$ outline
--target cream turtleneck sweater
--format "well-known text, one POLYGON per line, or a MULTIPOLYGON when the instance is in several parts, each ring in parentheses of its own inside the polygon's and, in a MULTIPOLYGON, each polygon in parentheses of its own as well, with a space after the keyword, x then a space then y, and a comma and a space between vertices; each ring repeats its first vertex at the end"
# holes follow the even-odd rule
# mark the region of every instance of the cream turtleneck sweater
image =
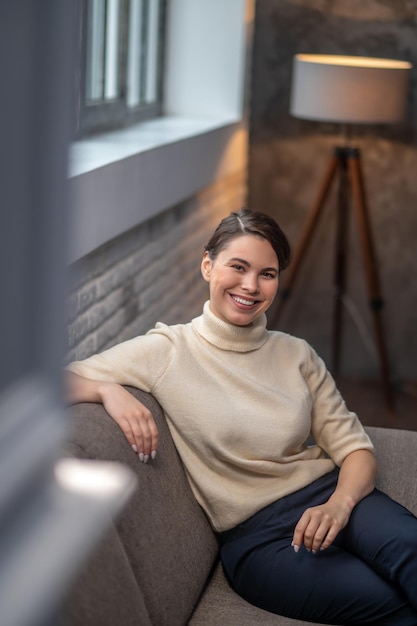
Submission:
POLYGON ((278 331, 268 331, 264 314, 251 327, 240 327, 228 324, 214 316, 207 301, 202 315, 183 325, 168 326, 160 323, 145 335, 120 344, 100 354, 69 365, 69 369, 88 378, 134 386, 153 394, 163 407, 171 433, 186 470, 194 495, 206 513, 215 530, 223 531, 235 526, 268 504, 305 486, 340 465, 347 455, 357 449, 374 449, 356 415, 348 411, 323 362, 305 341, 278 331), (309 446, 306 441, 311 433, 317 445, 309 446))

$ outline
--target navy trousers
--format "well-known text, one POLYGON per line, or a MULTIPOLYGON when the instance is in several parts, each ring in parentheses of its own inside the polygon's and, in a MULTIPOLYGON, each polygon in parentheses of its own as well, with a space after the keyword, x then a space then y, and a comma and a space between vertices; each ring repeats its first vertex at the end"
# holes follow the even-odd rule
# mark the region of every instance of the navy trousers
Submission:
POLYGON ((338 469, 313 482, 309 486, 266 507, 243 523, 228 531, 219 534, 220 552, 224 571, 233 589, 250 603, 277 614, 306 621, 338 625, 365 624, 399 626, 417 626, 417 518, 406 509, 376 489, 355 507, 346 528, 341 531, 332 546, 314 555, 303 548, 296 554, 291 546, 295 526, 305 509, 325 502, 333 492, 337 483, 338 469))

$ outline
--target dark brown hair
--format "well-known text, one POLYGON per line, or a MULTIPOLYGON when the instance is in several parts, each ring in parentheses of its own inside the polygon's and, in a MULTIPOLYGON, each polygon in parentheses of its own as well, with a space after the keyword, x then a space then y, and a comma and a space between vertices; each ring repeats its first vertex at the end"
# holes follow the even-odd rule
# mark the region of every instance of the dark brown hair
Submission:
POLYGON ((276 254, 278 259, 280 271, 284 270, 289 264, 291 255, 291 251, 289 243, 286 236, 274 219, 262 213, 243 208, 238 211, 233 212, 220 222, 205 248, 212 260, 214 260, 221 250, 224 249, 229 242, 237 237, 248 234, 256 235, 265 239, 270 243, 276 254))

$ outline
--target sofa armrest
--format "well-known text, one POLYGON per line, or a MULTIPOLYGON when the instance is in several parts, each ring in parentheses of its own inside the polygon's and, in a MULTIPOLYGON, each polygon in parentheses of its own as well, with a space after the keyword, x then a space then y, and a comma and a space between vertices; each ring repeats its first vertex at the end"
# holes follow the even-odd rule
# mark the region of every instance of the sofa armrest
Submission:
POLYGON ((142 593, 122 543, 113 524, 78 576, 71 588, 64 605, 63 622, 69 626, 114 626, 118 624, 125 626, 152 626, 142 593))
POLYGON ((377 487, 405 506, 415 514, 417 514, 417 432, 404 430, 375 427, 365 427, 375 446, 378 466, 377 487))
POLYGON ((92 625, 100 623, 100 615, 114 615, 117 610, 114 598, 118 594, 103 594, 99 614, 93 611, 95 604, 91 599, 97 597, 120 568, 127 585, 135 596, 135 607, 129 605, 139 624, 150 622, 159 626, 183 626, 188 620, 200 597, 202 589, 218 556, 217 541, 202 510, 193 496, 184 469, 172 440, 163 410, 152 396, 137 389, 127 388, 130 393, 148 407, 154 416, 159 432, 159 444, 157 458, 144 465, 132 450, 121 430, 106 412, 102 404, 86 403, 71 407, 69 414, 73 426, 72 439, 67 446, 68 454, 78 457, 116 461, 129 467, 137 476, 138 488, 114 526, 113 537, 109 536, 77 587, 78 593, 73 594, 74 604, 70 604, 71 615, 77 614, 81 601, 84 612, 88 609, 97 621, 87 622, 92 625), (83 581, 94 579, 87 592, 83 594, 83 581), (116 562, 112 552, 118 556, 116 562))

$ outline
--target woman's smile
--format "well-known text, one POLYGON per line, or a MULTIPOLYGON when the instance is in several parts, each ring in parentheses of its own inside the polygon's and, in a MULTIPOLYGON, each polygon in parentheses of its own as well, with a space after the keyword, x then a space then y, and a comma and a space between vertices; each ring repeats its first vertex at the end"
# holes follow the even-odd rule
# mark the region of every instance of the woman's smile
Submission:
POLYGON ((269 242, 264 238, 254 235, 240 235, 231 240, 218 254, 213 260, 206 251, 202 263, 202 272, 203 276, 210 286, 210 307, 213 313, 222 320, 232 324, 243 326, 252 324, 259 316, 267 310, 272 303, 277 292, 279 268, 277 256, 269 242))
POLYGON ((241 296, 238 296, 233 294, 229 294, 233 300, 237 304, 246 307, 253 307, 257 305, 260 301, 258 300, 249 299, 241 296))

